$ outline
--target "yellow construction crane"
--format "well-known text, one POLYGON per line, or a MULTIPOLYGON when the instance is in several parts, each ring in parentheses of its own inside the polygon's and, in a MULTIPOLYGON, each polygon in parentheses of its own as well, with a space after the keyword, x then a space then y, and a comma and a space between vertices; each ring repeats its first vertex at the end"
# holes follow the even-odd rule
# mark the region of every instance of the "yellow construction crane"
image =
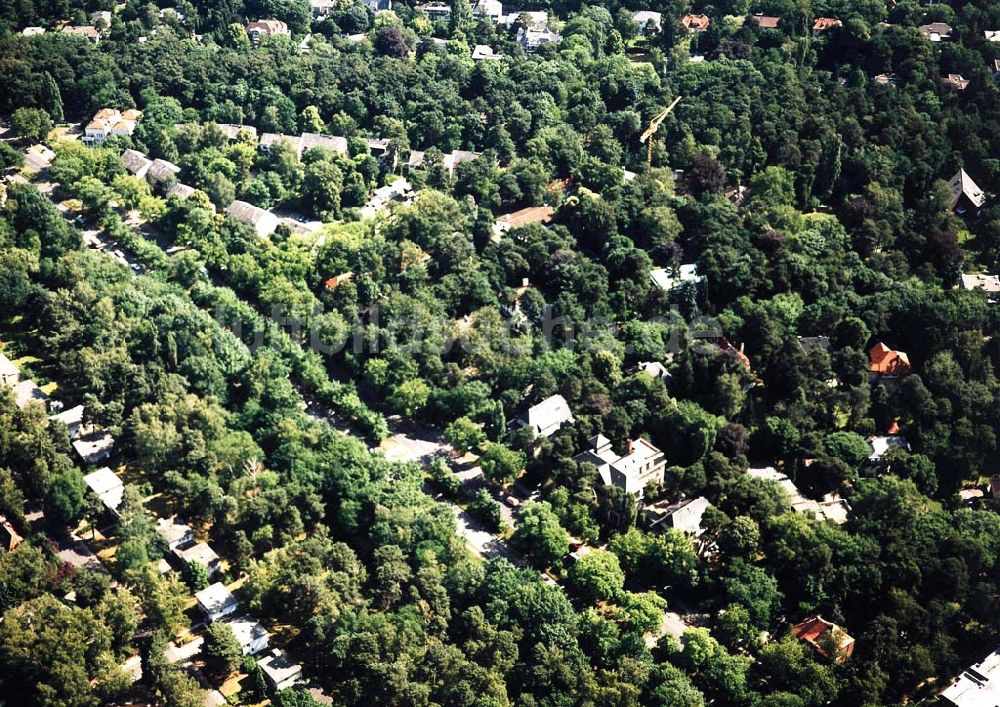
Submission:
POLYGON ((653 143, 653 137, 658 130, 661 124, 680 101, 682 97, 677 97, 665 110, 652 119, 646 129, 640 137, 640 143, 647 143, 647 164, 651 164, 651 160, 653 143))

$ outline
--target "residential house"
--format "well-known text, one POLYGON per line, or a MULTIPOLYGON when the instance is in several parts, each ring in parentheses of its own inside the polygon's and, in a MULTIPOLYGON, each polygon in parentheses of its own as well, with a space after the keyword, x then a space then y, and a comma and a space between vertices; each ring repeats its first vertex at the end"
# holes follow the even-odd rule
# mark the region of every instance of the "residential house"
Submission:
POLYGON ((431 21, 442 20, 450 18, 452 8, 450 3, 440 2, 431 2, 415 6, 415 9, 423 12, 431 21))
POLYGON ((120 478, 109 467, 103 467, 84 476, 84 481, 106 507, 110 511, 116 515, 123 497, 124 486, 120 478))
POLYGON ((894 73, 882 73, 874 76, 873 80, 876 84, 883 85, 898 85, 899 81, 898 75, 894 73))
POLYGON ((392 0, 363 0, 366 7, 370 10, 375 13, 392 9, 392 0))
POLYGON ((565 424, 571 424, 575 421, 567 402, 562 395, 556 394, 531 407, 512 424, 514 428, 530 427, 534 432, 536 437, 548 437, 554 434, 565 424))
POLYGON ((236 612, 238 604, 235 598, 225 585, 220 582, 216 582, 194 594, 200 609, 210 623, 214 623, 236 612))
POLYGON ((111 435, 105 432, 97 430, 92 426, 82 428, 80 437, 71 443, 74 450, 83 462, 87 464, 94 464, 105 460, 109 458, 114 447, 115 441, 111 435))
POLYGON ((28 379, 17 383, 13 387, 13 391, 15 400, 15 404, 19 409, 23 409, 30 403, 34 401, 41 403, 44 409, 48 410, 49 398, 39 387, 33 380, 28 379))
POLYGON ((667 379, 671 377, 665 365, 658 361, 650 361, 646 362, 638 362, 636 369, 636 373, 642 373, 656 379, 667 379))
POLYGON ((533 223, 537 223, 546 226, 551 223, 555 210, 552 206, 536 206, 521 209, 517 211, 499 216, 493 225, 491 241, 499 242, 502 236, 512 229, 521 228, 533 223))
POLYGON ((842 21, 836 18, 820 17, 815 20, 812 29, 813 36, 817 36, 833 28, 842 26, 842 21))
POLYGON ((707 15, 701 14, 687 14, 681 19, 681 23, 689 32, 702 32, 707 30, 710 24, 710 19, 707 15))
POLYGON ((994 30, 983 31, 986 41, 991 42, 1000 42, 1000 31, 994 30))
POLYGON ((176 197, 182 200, 190 198, 197 190, 190 186, 179 182, 176 182, 166 193, 166 198, 176 197))
POLYGON ((221 559, 210 545, 206 542, 194 542, 196 543, 179 546, 172 551, 173 555, 183 565, 190 563, 200 564, 205 569, 210 580, 214 580, 222 574, 221 559))
POLYGON ((140 178, 144 178, 153 162, 145 154, 133 149, 126 149, 121 156, 122 162, 127 170, 134 176, 140 178))
POLYGON ((24 539, 20 536, 13 526, 5 516, 0 515, 0 551, 5 553, 13 551, 24 539))
POLYGON ((83 422, 84 420, 85 409, 83 405, 78 405, 74 407, 50 416, 50 421, 61 423, 66 427, 70 441, 79 440, 86 430, 83 422))
POLYGON ((475 160, 482 156, 481 153, 467 150, 454 150, 450 153, 445 155, 442 163, 444 168, 448 171, 449 175, 453 174, 458 165, 475 160))
POLYGON ((310 0, 310 5, 313 17, 317 19, 321 19, 327 17, 336 6, 337 2, 334 0, 310 0))
POLYGON ((231 124, 221 123, 215 125, 226 137, 230 142, 235 141, 239 138, 241 134, 245 134, 253 138, 255 142, 257 139, 257 129, 253 126, 238 124, 231 124))
POLYGON ((91 121, 85 127, 82 143, 89 147, 100 147, 110 136, 122 136, 127 137, 132 135, 138 122, 142 116, 142 112, 134 109, 122 111, 110 108, 103 108, 97 112, 91 121))
POLYGON ((206 542, 200 542, 188 545, 180 546, 173 550, 174 556, 183 563, 192 562, 196 562, 200 564, 206 569, 209 579, 213 579, 221 573, 221 561, 219 557, 211 547, 206 542))
POLYGON ((964 91, 970 83, 970 79, 965 79, 961 74, 949 74, 940 78, 940 83, 944 88, 957 91, 964 91))
POLYGON ((42 27, 34 26, 30 26, 25 28, 21 31, 21 35, 25 37, 31 37, 41 35, 45 33, 45 29, 42 27))
POLYGON ((233 202, 224 210, 227 215, 237 221, 253 227, 259 237, 269 237, 276 229, 279 223, 278 217, 268 211, 243 201, 238 200, 233 202))
POLYGON ((251 22, 247 25, 245 29, 253 44, 257 45, 262 41, 270 37, 282 35, 289 36, 290 32, 285 22, 275 19, 264 19, 251 22))
POLYGON ((101 32, 97 28, 91 25, 87 25, 83 26, 64 26, 61 31, 67 34, 84 37, 96 43, 100 41, 101 32))
POLYGON ((890 349, 886 344, 880 341, 873 346, 868 352, 870 363, 870 378, 874 379, 883 378, 894 378, 908 375, 912 370, 908 357, 905 352, 890 349))
POLYGON ((169 183, 176 180, 177 176, 180 172, 180 167, 163 159, 154 159, 148 168, 146 176, 153 183, 169 183))
POLYGON ((48 168, 55 157, 54 151, 42 144, 31 145, 26 151, 25 156, 25 167, 31 171, 36 173, 40 173, 48 168))
POLYGON ((909 451, 909 447, 908 443, 904 437, 898 434, 898 427, 896 430, 897 434, 892 434, 880 436, 872 436, 867 440, 871 450, 869 457, 869 462, 876 462, 890 450, 894 448, 909 451))
POLYGON ((996 275, 980 274, 962 274, 961 279, 962 287, 967 290, 981 290, 990 293, 1000 292, 1000 276, 996 275))
POLYGON ((664 291, 670 292, 684 284, 689 283, 693 285, 700 283, 704 278, 698 274, 696 264, 693 263, 689 264, 683 264, 678 268, 658 268, 650 271, 650 278, 655 286, 664 291))
POLYGON ((472 13, 474 17, 489 19, 495 23, 499 23, 503 15, 503 6, 501 0, 479 0, 472 5, 472 13))
POLYGON ((951 39, 952 27, 944 22, 939 22, 932 23, 920 26, 919 29, 925 38, 932 42, 946 41, 951 39))
POLYGON ((380 187, 374 190, 372 196, 361 210, 361 216, 371 218, 387 208, 391 202, 406 202, 412 198, 413 190, 407 179, 400 177, 394 180, 391 184, 380 187))
POLYGON ((0 353, 0 384, 11 387, 17 384, 20 372, 17 366, 12 362, 2 353, 0 353))
POLYGON ((671 504, 658 504, 644 509, 643 514, 650 530, 658 531, 665 528, 673 528, 695 537, 700 536, 705 530, 702 526, 702 520, 704 513, 711 505, 704 496, 692 499, 687 499, 671 504))
POLYGON ((333 276, 325 281, 324 284, 325 289, 330 290, 334 290, 341 284, 353 281, 355 276, 353 272, 349 271, 333 276))
POLYGON ((818 351, 829 351, 831 345, 830 338, 826 336, 797 336, 797 342, 801 352, 807 356, 818 351))
POLYGON ((491 47, 487 45, 477 44, 474 48, 471 57, 474 61, 501 61, 504 55, 495 53, 491 47))
POLYGON ((90 21, 97 27, 103 26, 105 29, 110 27, 112 20, 112 12, 105 10, 103 11, 98 11, 92 12, 89 16, 90 21))
POLYGON ((659 12, 642 10, 633 12, 633 21, 637 27, 640 33, 646 34, 649 33, 657 33, 661 31, 662 25, 662 14, 659 12))
POLYGON ((243 655, 255 655, 267 649, 269 640, 269 633, 260 623, 246 616, 242 616, 225 621, 232 630, 235 637, 240 646, 243 655))
POLYGON ((748 371, 753 372, 751 363, 745 352, 745 343, 741 343, 737 349, 726 337, 721 337, 715 342, 719 349, 720 355, 734 356, 748 371))
POLYGON ((547 28, 539 29, 520 27, 517 34, 516 40, 525 51, 532 52, 536 51, 544 45, 560 43, 562 39, 560 35, 547 28))
POLYGON ((982 207, 986 200, 985 193, 972 179, 964 169, 960 169, 948 182, 948 187, 951 197, 949 208, 953 212, 961 215, 969 211, 977 212, 982 207))
POLYGON ((769 16, 757 14, 752 17, 757 22, 759 29, 778 29, 781 21, 780 17, 769 16))
POLYGON ((795 637, 809 644, 819 654, 835 663, 842 663, 849 659, 854 650, 855 640, 836 624, 825 620, 820 615, 814 615, 793 626, 791 630, 795 637))
POLYGON ((604 484, 616 486, 631 494, 639 499, 643 498, 645 488, 650 484, 663 484, 666 459, 662 452, 649 442, 641 438, 629 442, 627 454, 621 457, 613 450, 610 440, 601 433, 588 439, 588 449, 574 457, 578 463, 588 462, 596 466, 604 484))
POLYGON ((280 691, 289 688, 301 680, 302 676, 302 667, 293 661, 285 651, 276 648, 272 654, 257 662, 266 678, 276 691, 280 691))
POLYGON ((792 510, 797 512, 808 513, 818 520, 826 520, 838 524, 845 523, 851 510, 849 503, 836 493, 826 494, 821 502, 803 496, 793 481, 788 476, 771 466, 747 469, 747 474, 752 478, 775 483, 785 492, 789 500, 789 505, 792 510))
POLYGON ((952 707, 994 707, 1000 704, 1000 647, 979 662, 972 665, 955 678, 939 696, 940 703, 952 707))
POLYGON ((506 14, 501 19, 501 23, 509 28, 523 18, 524 20, 523 25, 531 29, 543 29, 548 26, 548 12, 544 10, 536 11, 520 11, 506 14))
POLYGON ((348 143, 346 138, 339 136, 331 136, 312 133, 304 133, 298 136, 293 136, 271 133, 262 133, 257 148, 268 153, 272 147, 282 141, 287 141, 295 151, 299 160, 307 150, 318 147, 327 149, 333 152, 348 155, 348 143))
POLYGON ((156 522, 156 531, 167 545, 168 550, 172 551, 180 547, 188 546, 195 543, 195 536, 191 527, 186 524, 181 522, 175 515, 168 518, 158 518, 156 522))

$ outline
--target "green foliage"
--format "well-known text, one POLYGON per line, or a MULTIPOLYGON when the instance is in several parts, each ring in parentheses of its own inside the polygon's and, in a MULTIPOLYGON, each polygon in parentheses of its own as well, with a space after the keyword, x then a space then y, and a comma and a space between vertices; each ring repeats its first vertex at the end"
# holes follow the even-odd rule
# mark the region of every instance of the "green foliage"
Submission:
POLYGON ((230 626, 222 622, 210 623, 205 632, 205 636, 201 651, 202 656, 205 661, 207 671, 218 678, 223 678, 234 672, 240 664, 242 657, 242 650, 230 626))

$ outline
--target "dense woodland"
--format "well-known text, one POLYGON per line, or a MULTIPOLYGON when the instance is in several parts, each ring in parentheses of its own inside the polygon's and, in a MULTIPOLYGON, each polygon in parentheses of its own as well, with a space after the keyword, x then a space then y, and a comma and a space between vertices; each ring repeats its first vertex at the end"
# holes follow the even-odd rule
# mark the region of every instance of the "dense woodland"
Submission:
MULTIPOLYGON (((80 224, 106 231, 149 268, 141 277, 84 246, 80 234, 32 184, 8 184, 0 221, 0 337, 9 356, 31 357, 26 369, 117 436, 115 464, 128 472, 111 576, 60 566, 50 538, 100 517, 61 427, 0 389, 0 513, 27 532, 26 508, 42 508, 46 521, 0 561, 0 692, 37 705, 202 704, 201 687, 163 657, 165 643, 192 623, 185 603, 202 578, 153 571, 164 550, 142 501, 155 493, 211 540, 243 585, 238 598, 271 626, 287 626, 287 645, 337 705, 887 705, 934 696, 960 669, 1000 644, 1000 504, 988 497, 965 502, 957 492, 985 484, 997 470, 999 313, 985 293, 958 288, 959 274, 1000 268, 1000 200, 959 217, 950 211, 946 183, 961 166, 991 195, 1000 181, 1000 97, 993 68, 1000 51, 982 32, 1000 28, 1000 5, 859 2, 582 5, 541 0, 563 42, 526 55, 508 28, 472 18, 466 0, 453 2, 453 21, 434 22, 401 1, 377 16, 355 0, 315 22, 305 0, 178 1, 183 20, 135 0, 119 8, 100 43, 51 31, 112 3, 26 0, 0 6, 0 112, 26 141, 0 144, 0 162, 16 171, 24 147, 59 122, 85 122, 102 106, 144 110, 135 134, 95 149, 49 140, 56 154, 47 178, 81 207, 80 224), (392 414, 443 432, 455 449, 481 452, 483 470, 497 485, 519 480, 541 497, 521 506, 511 544, 552 576, 470 556, 438 494, 458 499, 449 463, 396 464, 369 450, 387 436, 392 414), (677 531, 644 531, 634 499, 600 483, 594 466, 573 461, 589 436, 602 433, 618 447, 643 435, 664 451, 671 465, 653 500, 704 496, 712 503, 699 544, 677 531), (777 465, 812 499, 837 491, 853 508, 843 526, 791 511, 779 487, 750 479, 747 466, 777 465), (324 221, 321 240, 280 228, 267 240, 219 213, 235 198, 324 221), (816 612, 846 628, 857 641, 851 660, 834 664, 788 635, 788 626, 816 612), (348 155, 279 145, 264 154, 247 134, 229 141, 212 123, 240 123, 292 136, 307 131, 349 137, 348 155), (508 421, 555 392, 568 399, 577 421, 546 440, 507 434, 508 421), (179 165, 179 180, 200 190, 185 201, 128 174, 119 157, 128 146, 179 165), (869 380, 867 349, 879 340, 908 353, 914 372, 891 385, 869 380), (414 200, 374 219, 359 218, 372 189, 405 174, 416 189, 414 200), (497 215, 541 203, 555 206, 554 221, 490 239, 497 215), (679 641, 659 633, 661 613, 679 603, 710 618, 679 641), (696 262, 704 282, 667 293, 650 285, 650 270, 696 262), (896 424, 911 446, 870 465, 867 438, 896 424), (252 46, 241 25, 260 16, 285 20, 293 33, 252 46), (679 96, 650 152, 638 141, 649 120, 679 96), (663 31, 640 35, 630 14, 639 8, 663 12, 663 31), (938 20, 954 27, 951 42, 929 43, 917 26, 938 20), (335 411, 349 435, 304 412, 316 400, 335 411), (565 560, 571 537, 603 546, 575 564, 565 560), (707 32, 687 33, 679 19, 692 10, 712 17, 707 32), (448 173, 441 155, 459 149, 483 154, 448 173), (134 686, 117 666, 138 652, 145 674, 134 686), (152 228, 140 235, 124 222, 123 209, 137 209, 152 228), (638 362, 668 363, 669 379, 633 372, 638 362), (505 61, 473 62, 470 48, 488 43, 505 61), (290 331, 267 321, 275 307, 304 326, 290 331), (953 72, 971 80, 965 91, 949 91, 938 79, 953 72), (814 18, 839 17, 843 25, 812 37, 814 18), (805 350, 798 337, 829 336, 830 350, 805 350), (390 139, 386 157, 371 155, 365 137, 390 139), (403 168, 410 150, 428 151, 422 170, 403 168), (779 29, 760 29, 753 12, 781 17, 779 29), (725 196, 735 186, 750 188, 741 205, 725 196), (750 367, 719 340, 743 345, 750 367), (331 289, 323 283, 345 271, 355 276, 331 289), (28 24, 51 30, 36 37, 19 36, 28 24)), ((501 529, 495 501, 485 494, 466 505, 501 529)), ((274 704, 313 704, 303 691, 283 691, 274 704)), ((221 654, 220 675, 254 666, 221 654)))

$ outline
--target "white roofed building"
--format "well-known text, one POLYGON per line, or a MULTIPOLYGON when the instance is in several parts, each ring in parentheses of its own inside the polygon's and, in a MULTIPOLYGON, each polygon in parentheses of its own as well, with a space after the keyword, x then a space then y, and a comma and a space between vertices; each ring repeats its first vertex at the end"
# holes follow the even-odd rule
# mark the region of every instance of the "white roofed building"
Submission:
POLYGON ((120 478, 109 467, 103 467, 83 477, 84 481, 110 511, 117 515, 117 510, 121 503, 123 496, 124 486, 120 478))
POLYGON ((601 433, 587 440, 589 448, 574 458, 579 463, 588 462, 596 466, 604 484, 617 486, 640 500, 644 495, 645 488, 650 484, 663 484, 666 465, 665 455, 647 440, 640 438, 629 442, 626 455, 620 456, 612 448, 611 441, 601 433))
POLYGON ((237 641, 241 648, 243 655, 254 655, 268 649, 269 633, 260 623, 247 616, 241 616, 226 621, 232 630, 237 641))
POLYGON ((253 205, 247 202, 236 200, 225 209, 225 213, 235 220, 253 227, 259 237, 266 237, 272 234, 279 224, 279 219, 271 212, 253 205))
POLYGON ((19 368, 2 353, 0 353, 0 384, 12 387, 18 383, 20 372, 19 368))
POLYGON ((199 591, 194 595, 201 610, 210 622, 216 622, 235 612, 238 606, 236 599, 223 583, 217 582, 199 591))
POLYGON ((276 648, 272 654, 257 662, 264 673, 266 678, 276 691, 280 691, 291 687, 302 679, 302 667, 293 661, 285 651, 276 648))
POLYGON ((1000 648, 991 653, 978 663, 974 664, 962 672, 939 696, 941 704, 952 707, 995 707, 1000 704, 1000 648))
POLYGON ((563 396, 556 394, 531 407, 513 423, 516 428, 529 427, 533 429, 536 437, 548 437, 555 433, 565 424, 570 424, 574 422, 574 418, 567 402, 563 396))

